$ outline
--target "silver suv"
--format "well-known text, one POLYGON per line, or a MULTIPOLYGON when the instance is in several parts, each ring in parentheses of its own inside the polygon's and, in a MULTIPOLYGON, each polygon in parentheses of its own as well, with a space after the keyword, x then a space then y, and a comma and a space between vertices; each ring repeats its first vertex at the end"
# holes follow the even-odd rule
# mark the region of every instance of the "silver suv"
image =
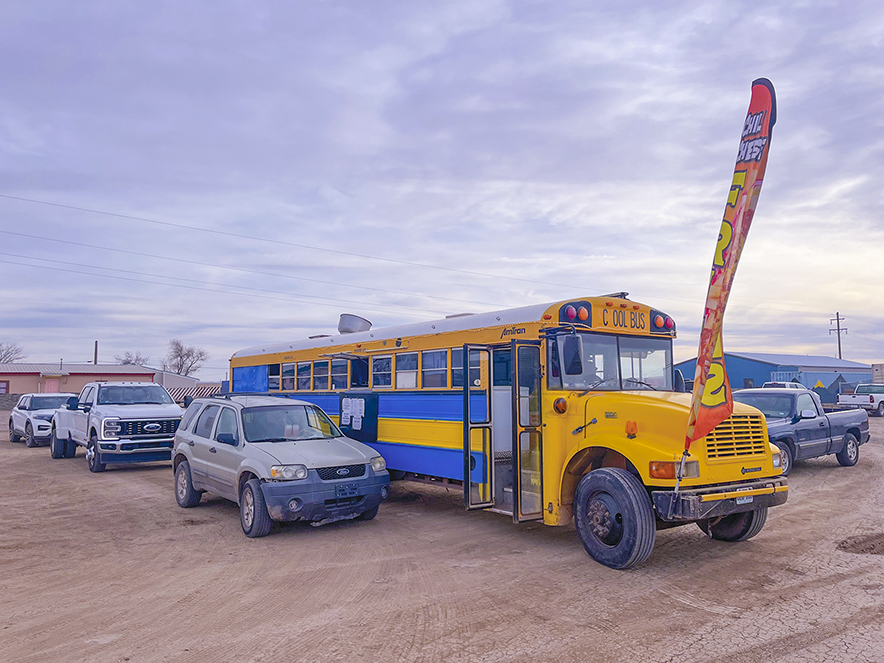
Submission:
POLYGON ((208 491, 239 504, 242 529, 247 536, 254 538, 268 535, 273 520, 327 522, 352 518, 367 520, 373 519, 389 491, 389 478, 384 459, 368 446, 345 436, 321 409, 308 402, 271 396, 232 396, 202 398, 191 401, 176 433, 172 456, 176 500, 182 508, 195 507, 200 501, 202 492, 208 491))

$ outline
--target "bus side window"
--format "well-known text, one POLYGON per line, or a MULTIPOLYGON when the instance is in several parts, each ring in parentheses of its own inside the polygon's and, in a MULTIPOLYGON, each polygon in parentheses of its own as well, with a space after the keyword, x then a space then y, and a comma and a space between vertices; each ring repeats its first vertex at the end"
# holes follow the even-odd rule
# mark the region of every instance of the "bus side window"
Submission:
POLYGON ((280 390, 280 364, 272 364, 268 366, 268 390, 280 390))
POLYGON ((297 367, 297 390, 302 391, 309 391, 311 388, 311 368, 312 364, 309 362, 298 362, 297 367))
POLYGON ((347 387, 348 375, 348 361, 345 359, 334 359, 331 363, 331 388, 335 390, 346 389, 347 387))
POLYGON ((369 386, 368 377, 369 373, 368 366, 368 358, 356 358, 350 360, 350 388, 366 388, 369 386))
POLYGON ((372 387, 389 388, 392 386, 392 356, 384 357, 372 357, 372 387))
POLYGON ((548 382, 549 389, 562 389, 562 383, 557 340, 551 337, 547 342, 548 346, 549 361, 548 382))
POLYGON ((295 363, 282 364, 282 389, 288 391, 293 391, 295 388, 295 363))
POLYGON ((413 389, 417 388, 418 360, 418 353, 400 353, 395 355, 396 363, 396 389, 413 389))
POLYGON ((329 390, 329 361, 315 361, 313 365, 313 374, 314 378, 313 385, 314 390, 329 390))

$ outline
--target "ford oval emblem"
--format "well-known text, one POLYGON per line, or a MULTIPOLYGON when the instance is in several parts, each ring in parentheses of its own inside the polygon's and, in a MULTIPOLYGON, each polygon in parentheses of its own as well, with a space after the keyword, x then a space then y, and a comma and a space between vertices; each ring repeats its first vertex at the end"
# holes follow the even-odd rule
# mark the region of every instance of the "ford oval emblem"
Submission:
POLYGON ((349 475, 350 471, 348 468, 339 468, 336 473, 340 476, 345 476, 349 475))
POLYGON ((161 424, 156 423, 145 424, 144 429, 145 432, 157 432, 161 430, 161 424))

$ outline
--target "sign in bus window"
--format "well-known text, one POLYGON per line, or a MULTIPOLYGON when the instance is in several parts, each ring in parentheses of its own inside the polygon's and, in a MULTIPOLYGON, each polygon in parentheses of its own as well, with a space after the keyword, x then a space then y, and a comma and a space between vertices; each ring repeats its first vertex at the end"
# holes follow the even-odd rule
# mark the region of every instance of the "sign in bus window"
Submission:
POLYGON ((396 389, 415 389, 417 385, 418 361, 418 353, 402 353, 396 355, 396 389))
POLYGON ((426 351, 422 353, 422 388, 447 388, 447 350, 439 351, 426 351))
POLYGON ((297 390, 310 390, 311 386, 311 362, 299 362, 297 365, 297 390))
POLYGON ((372 387, 392 387, 392 356, 386 356, 384 357, 374 357, 372 361, 372 387))

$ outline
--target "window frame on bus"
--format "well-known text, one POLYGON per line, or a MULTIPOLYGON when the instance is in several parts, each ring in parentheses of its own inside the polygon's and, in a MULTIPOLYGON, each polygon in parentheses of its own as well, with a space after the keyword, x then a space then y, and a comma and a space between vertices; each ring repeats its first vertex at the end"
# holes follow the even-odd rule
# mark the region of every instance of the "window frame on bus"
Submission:
POLYGON ((370 382, 370 387, 372 390, 377 389, 393 389, 393 354, 385 354, 387 355, 372 356, 370 382), (383 371, 377 371, 375 367, 377 362, 381 360, 389 360, 389 370, 383 371), (378 384, 376 381, 376 377, 380 375, 389 375, 389 384, 378 384))
POLYGON ((350 363, 348 359, 339 357, 337 358, 332 358, 330 362, 329 374, 330 382, 330 389, 334 391, 342 391, 347 389, 349 384, 349 369, 350 363), (343 378, 343 382, 339 382, 340 386, 336 386, 335 378, 343 378), (343 372, 335 372, 335 368, 339 369, 343 366, 343 372))
POLYGON ((294 391, 296 384, 297 374, 296 370, 297 362, 286 362, 281 364, 281 389, 284 391, 294 391))
POLYGON ((281 367, 280 363, 267 364, 268 374, 268 391, 278 391, 281 387, 281 367))
POLYGON ((420 371, 420 353, 416 351, 402 352, 394 354, 395 389, 400 390, 415 390, 420 389, 419 377, 420 371), (407 363, 407 367, 405 366, 400 367, 400 363, 404 365, 407 363))
POLYGON ((312 386, 314 391, 326 391, 330 390, 330 361, 326 359, 324 360, 313 360, 313 381, 312 386), (323 373, 318 370, 324 366, 325 373, 323 373), (322 384, 323 377, 324 379, 325 386, 317 386, 322 384))
POLYGON ((421 389, 447 389, 450 381, 449 368, 450 370, 449 351, 446 347, 441 349, 425 350, 421 352, 420 363, 420 371, 421 389), (432 356, 442 356, 444 359, 444 366, 440 368, 435 366, 427 367, 426 364, 427 355, 432 356), (443 384, 439 385, 428 385, 428 377, 432 378, 435 376, 442 376, 443 380, 443 384))
POLYGON ((296 391, 310 391, 312 388, 312 361, 300 361, 296 363, 296 378, 295 383, 296 387, 296 391), (302 371, 304 367, 308 368, 305 375, 302 371), (302 386, 302 384, 306 384, 306 386, 302 386))

